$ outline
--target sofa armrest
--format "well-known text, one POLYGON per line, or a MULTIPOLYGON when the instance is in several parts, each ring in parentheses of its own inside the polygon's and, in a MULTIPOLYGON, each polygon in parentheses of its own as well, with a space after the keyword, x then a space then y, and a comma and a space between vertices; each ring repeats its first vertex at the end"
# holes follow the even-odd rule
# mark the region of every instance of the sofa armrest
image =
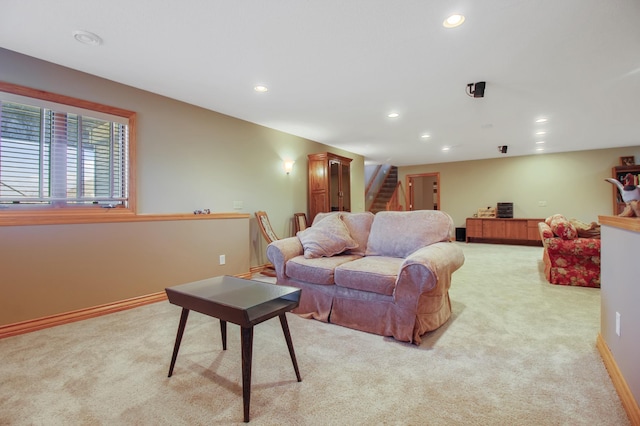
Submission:
POLYGON ((547 223, 543 222, 539 222, 538 224, 538 228, 541 240, 542 241, 544 246, 546 247, 547 240, 551 238, 555 238, 555 236, 551 228, 547 223))
POLYGON ((585 238, 579 238, 568 240, 564 240, 558 237, 547 240, 549 241, 544 245, 550 256, 574 256, 582 258, 587 257, 600 256, 601 250, 601 239, 585 238))
POLYGON ((267 257, 274 267, 278 278, 280 279, 284 278, 286 262, 291 259, 304 253, 302 245, 297 237, 290 237, 274 241, 269 244, 266 251, 267 257))
POLYGON ((440 242, 419 249, 411 254, 404 260, 397 278, 394 296, 396 303, 403 304, 416 304, 421 295, 426 293, 445 294, 450 287, 452 273, 461 267, 464 263, 464 255, 462 249, 452 242, 440 242))

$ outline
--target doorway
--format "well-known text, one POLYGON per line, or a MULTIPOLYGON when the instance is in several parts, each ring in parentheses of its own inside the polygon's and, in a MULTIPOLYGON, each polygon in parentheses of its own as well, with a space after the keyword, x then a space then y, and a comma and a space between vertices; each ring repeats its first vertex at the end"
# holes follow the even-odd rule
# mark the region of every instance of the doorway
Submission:
POLYGON ((407 210, 440 210, 440 206, 439 173, 412 174, 406 176, 409 195, 409 205, 407 210))

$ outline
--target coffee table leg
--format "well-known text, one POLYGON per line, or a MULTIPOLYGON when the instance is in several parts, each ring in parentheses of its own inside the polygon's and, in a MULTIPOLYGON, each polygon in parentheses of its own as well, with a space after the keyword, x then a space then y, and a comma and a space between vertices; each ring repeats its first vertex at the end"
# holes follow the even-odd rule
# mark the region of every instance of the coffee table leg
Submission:
POLYGON ((241 340, 242 362, 243 391, 244 422, 249 422, 250 394, 251 390, 251 379, 252 355, 253 327, 246 328, 241 326, 241 340))
POLYGON ((181 314, 180 320, 173 352, 172 358, 168 375, 168 377, 171 377, 174 368, 178 353, 181 342, 188 317, 189 313, 189 309, 183 308, 181 314))
POLYGON ((221 333, 223 350, 227 350, 227 322, 222 320, 220 320, 220 329, 221 333))
POLYGON ((289 329, 287 320, 284 313, 279 316, 284 335, 289 351, 290 355, 294 368, 298 383, 301 382, 301 378, 298 367, 297 362, 289 329))

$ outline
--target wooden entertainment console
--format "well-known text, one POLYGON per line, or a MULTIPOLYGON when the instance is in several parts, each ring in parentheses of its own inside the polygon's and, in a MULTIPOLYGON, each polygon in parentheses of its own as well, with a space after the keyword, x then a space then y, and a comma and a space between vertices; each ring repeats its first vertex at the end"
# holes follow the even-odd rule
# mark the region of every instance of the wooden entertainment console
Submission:
POLYGON ((538 227, 538 223, 544 221, 544 219, 527 218, 466 218, 466 242, 476 242, 499 243, 531 245, 542 245, 539 234, 538 227))

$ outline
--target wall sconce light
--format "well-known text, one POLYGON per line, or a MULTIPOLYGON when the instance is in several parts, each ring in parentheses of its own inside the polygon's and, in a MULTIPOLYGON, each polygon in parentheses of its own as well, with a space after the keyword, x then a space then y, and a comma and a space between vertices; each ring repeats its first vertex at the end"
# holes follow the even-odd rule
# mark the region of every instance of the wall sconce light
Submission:
POLYGON ((294 161, 290 160, 285 160, 284 163, 284 169, 287 175, 290 174, 293 168, 294 161))

